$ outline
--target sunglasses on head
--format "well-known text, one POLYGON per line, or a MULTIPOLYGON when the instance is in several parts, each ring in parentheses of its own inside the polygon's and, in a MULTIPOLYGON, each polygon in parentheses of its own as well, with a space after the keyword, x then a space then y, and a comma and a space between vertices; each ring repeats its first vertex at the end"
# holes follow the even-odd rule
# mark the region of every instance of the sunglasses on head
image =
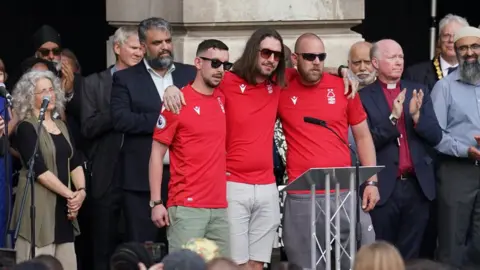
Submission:
POLYGON ((304 60, 310 61, 314 62, 317 57, 321 63, 322 62, 326 59, 326 53, 321 53, 317 54, 311 53, 300 53, 300 54, 304 60))
POLYGON ((39 48, 38 51, 41 55, 45 57, 49 55, 50 55, 50 51, 53 55, 58 56, 61 54, 62 49, 58 47, 56 48, 51 49, 45 48, 39 48))
POLYGON ((205 57, 198 57, 203 60, 210 61, 211 63, 211 67, 216 69, 223 65, 223 69, 225 70, 229 70, 232 68, 233 64, 233 63, 227 61, 223 62, 217 59, 213 59, 205 57))
POLYGON ((268 60, 272 55, 273 54, 274 61, 279 61, 281 57, 282 59, 283 57, 282 52, 270 50, 271 49, 261 49, 260 51, 260 55, 263 59, 268 60))

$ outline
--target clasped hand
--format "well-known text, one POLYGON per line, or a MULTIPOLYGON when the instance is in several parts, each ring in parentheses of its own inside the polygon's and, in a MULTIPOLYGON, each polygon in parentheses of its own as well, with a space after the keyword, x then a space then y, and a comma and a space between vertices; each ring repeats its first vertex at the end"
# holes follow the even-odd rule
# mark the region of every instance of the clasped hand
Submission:
POLYGON ((72 220, 76 218, 78 214, 78 212, 82 205, 86 197, 86 194, 84 190, 79 190, 81 191, 72 192, 72 194, 68 199, 67 197, 68 217, 71 221, 72 220))

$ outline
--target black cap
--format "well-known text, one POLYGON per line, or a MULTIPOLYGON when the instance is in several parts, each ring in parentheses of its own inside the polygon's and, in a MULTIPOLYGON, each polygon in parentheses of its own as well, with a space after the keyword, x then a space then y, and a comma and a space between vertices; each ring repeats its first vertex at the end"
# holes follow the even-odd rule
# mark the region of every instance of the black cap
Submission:
POLYGON ((59 46, 61 46, 61 40, 60 35, 55 29, 48 25, 44 25, 38 29, 33 36, 33 43, 34 49, 35 51, 39 49, 43 44, 47 42, 51 42, 55 43, 59 46))

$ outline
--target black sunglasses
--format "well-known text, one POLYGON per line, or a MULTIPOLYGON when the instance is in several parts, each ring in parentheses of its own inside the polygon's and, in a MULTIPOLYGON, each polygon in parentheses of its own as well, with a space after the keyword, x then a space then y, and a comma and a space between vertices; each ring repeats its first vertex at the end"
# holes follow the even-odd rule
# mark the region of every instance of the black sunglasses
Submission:
POLYGON ((317 54, 311 53, 301 53, 299 54, 303 57, 302 58, 308 61, 315 61, 316 58, 318 58, 320 62, 323 62, 326 58, 326 53, 321 53, 317 54))
POLYGON ((279 61, 281 57, 282 59, 283 57, 282 52, 270 50, 271 49, 261 49, 260 51, 260 55, 263 59, 268 60, 272 55, 272 53, 274 57, 274 61, 279 61))
POLYGON ((52 51, 53 55, 58 56, 60 55, 62 51, 61 48, 57 47, 57 48, 50 49, 46 48, 39 48, 38 51, 43 57, 47 57, 52 51))
POLYGON ((223 69, 225 70, 229 70, 232 68, 233 64, 233 63, 227 61, 223 62, 217 59, 213 59, 205 57, 199 57, 200 59, 210 61, 211 63, 211 67, 216 69, 223 65, 223 69))

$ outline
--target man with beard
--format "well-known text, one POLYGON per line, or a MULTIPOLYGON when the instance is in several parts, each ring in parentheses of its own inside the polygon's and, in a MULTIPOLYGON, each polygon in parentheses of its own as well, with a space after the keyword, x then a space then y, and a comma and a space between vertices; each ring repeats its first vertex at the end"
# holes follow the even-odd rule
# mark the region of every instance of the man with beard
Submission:
POLYGON ((173 85, 181 88, 194 79, 196 71, 194 67, 173 61, 172 29, 169 22, 161 18, 150 18, 140 22, 138 32, 140 43, 145 53, 143 61, 129 68, 114 73, 110 107, 113 129, 117 132, 124 134, 119 162, 121 181, 124 194, 124 210, 128 240, 139 242, 165 240, 158 238, 165 237, 165 231, 160 232, 150 219, 151 213, 151 208, 167 202, 167 191, 169 175, 169 160, 166 154, 163 163, 162 199, 150 201, 150 192, 148 177, 148 167, 152 143, 153 130, 157 121, 162 104, 161 98, 166 87, 173 85))
POLYGON ((478 111, 480 96, 480 29, 473 27, 464 27, 455 32, 454 43, 460 67, 450 75, 437 83, 431 95, 436 115, 443 132, 443 138, 436 148, 440 153, 437 173, 438 181, 438 259, 461 269, 480 269, 480 200, 479 196, 480 188, 480 172, 479 168, 480 152, 480 117, 478 111))
MULTIPOLYGON (((408 68, 403 75, 404 79, 419 83, 426 85, 428 89, 432 90, 436 82, 450 74, 458 65, 456 54, 453 41, 454 35, 457 30, 461 28, 469 25, 466 19, 456 15, 449 14, 440 20, 439 25, 439 31, 437 45, 441 52, 431 60, 430 60, 416 64, 408 68)), ((429 251, 429 256, 433 255, 433 251, 429 251)))
POLYGON ((158 119, 154 133, 149 168, 149 173, 151 201, 158 201, 162 199, 161 192, 163 167, 158 165, 162 163, 168 149, 170 150, 171 162, 171 175, 167 205, 158 204, 152 208, 152 221, 159 228, 166 226, 169 246, 169 252, 177 251, 191 239, 196 238, 205 238, 213 241, 217 244, 221 256, 226 257, 230 255, 229 227, 227 215, 226 179, 225 170, 226 163, 225 156, 226 127, 224 103, 225 99, 218 87, 226 71, 230 69, 233 64, 229 62, 229 55, 228 48, 222 41, 211 39, 203 41, 199 44, 194 62, 197 69, 197 74, 194 81, 182 89, 187 104, 179 114, 163 110, 158 119))
POLYGON ((377 207, 370 212, 377 240, 385 240, 395 245, 406 260, 418 257, 421 242, 428 220, 430 203, 435 197, 435 182, 433 165, 427 149, 436 145, 440 142, 442 133, 434 113, 429 95, 424 85, 401 80, 403 71, 404 57, 403 50, 397 42, 387 39, 375 43, 370 51, 372 64, 377 71, 377 81, 363 88, 359 93, 364 107, 368 116, 368 122, 375 146, 377 159, 377 163, 386 167, 378 173, 380 195, 381 199, 377 207))
MULTIPOLYGON (((260 28, 251 35, 247 42, 242 56, 235 62, 232 72, 225 73, 225 77, 219 87, 225 97, 225 105, 227 136, 226 142, 227 192, 231 258, 238 264, 246 269, 261 270, 265 262, 270 262, 273 244, 279 222, 279 208, 278 193, 273 172, 273 145, 272 140, 281 88, 285 85, 285 66, 283 40, 276 30, 269 28, 260 28)), ((178 113, 185 102, 183 95, 176 87, 170 87, 164 96, 166 109, 178 113)))
POLYGON ((348 62, 348 66, 349 70, 355 77, 358 80, 360 89, 370 84, 376 80, 376 73, 371 63, 370 52, 372 45, 370 42, 361 41, 352 45, 349 52, 348 62))
POLYGON ((143 51, 140 45, 138 35, 138 28, 134 26, 124 26, 116 30, 113 39, 113 49, 117 60, 115 64, 104 71, 86 77, 82 97, 82 134, 91 141, 91 146, 87 152, 91 176, 91 183, 89 187, 90 200, 89 204, 90 216, 89 225, 92 230, 93 254, 93 269, 98 270, 109 269, 108 262, 118 242, 118 224, 123 200, 119 174, 118 161, 123 138, 122 134, 113 130, 110 108, 110 101, 112 86, 112 76, 116 72, 138 64, 143 59, 143 51))
MULTIPOLYGON (((353 99, 349 99, 344 94, 344 84, 342 79, 324 72, 324 62, 326 55, 323 42, 316 34, 306 33, 297 39, 292 59, 298 71, 290 69, 286 72, 293 75, 287 88, 281 93, 278 112, 284 131, 288 149, 286 166, 289 182, 294 180, 310 168, 325 167, 342 167, 351 166, 351 155, 350 150, 344 142, 347 138, 349 125, 352 126, 354 136, 358 146, 361 164, 373 166, 376 164, 374 147, 366 119, 366 115, 358 96, 353 99), (326 121, 328 127, 334 130, 343 139, 340 139, 328 129, 303 122, 305 116, 313 117, 326 121)), ((310 248, 307 244, 311 236, 308 220, 309 212, 309 192, 288 192, 285 204, 285 217, 283 223, 283 238, 288 259, 290 263, 306 268, 310 267, 310 248)), ((376 177, 374 176, 367 181, 362 203, 362 209, 367 212, 373 209, 379 198, 376 177)), ((349 236, 347 216, 341 209, 341 227, 346 229, 341 230, 341 241, 343 246, 347 246, 349 236)), ((318 239, 321 246, 325 248, 324 230, 325 220, 321 214, 316 222, 318 239)), ((317 202, 325 210, 325 191, 317 191, 317 202)), ((349 212, 348 192, 342 192, 340 196, 342 200, 347 200, 344 205, 345 211, 349 212)), ((350 269, 349 260, 345 254, 342 258, 342 269, 350 269)), ((332 215, 337 209, 332 208, 332 215)))
MULTIPOLYGON (((437 82, 451 73, 457 68, 458 62, 454 46, 453 39, 455 32, 462 27, 469 25, 466 19, 456 15, 449 14, 440 20, 439 27, 439 35, 437 43, 440 53, 430 60, 413 65, 406 70, 404 74, 404 79, 427 85, 429 90, 433 90, 434 86, 437 82)), ((438 223, 437 219, 437 203, 435 199, 431 206, 430 218, 428 222, 428 230, 425 232, 420 251, 420 257, 434 259, 437 246, 437 227, 438 223)), ((435 163, 435 158, 437 154, 432 148, 430 151, 435 163)))

